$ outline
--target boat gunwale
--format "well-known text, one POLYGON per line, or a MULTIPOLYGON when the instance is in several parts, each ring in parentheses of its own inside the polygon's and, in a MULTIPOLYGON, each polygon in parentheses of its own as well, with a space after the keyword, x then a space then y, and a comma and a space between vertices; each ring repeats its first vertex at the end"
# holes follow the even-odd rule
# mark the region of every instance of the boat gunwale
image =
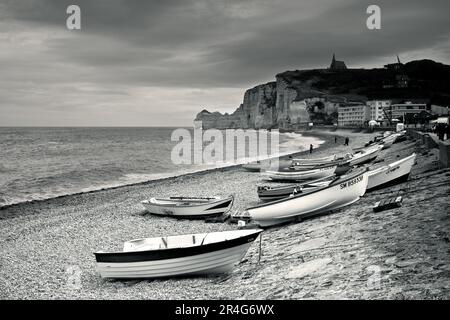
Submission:
POLYGON ((196 204, 175 204, 160 204, 152 202, 151 201, 152 199, 159 200, 170 201, 170 197, 169 199, 165 198, 158 198, 154 197, 148 200, 145 200, 141 201, 142 204, 147 205, 154 205, 160 207, 171 207, 178 208, 182 207, 185 208, 189 208, 208 205, 217 204, 222 202, 229 201, 231 200, 232 204, 234 201, 234 197, 235 196, 231 195, 225 198, 217 199, 214 201, 207 202, 196 204))

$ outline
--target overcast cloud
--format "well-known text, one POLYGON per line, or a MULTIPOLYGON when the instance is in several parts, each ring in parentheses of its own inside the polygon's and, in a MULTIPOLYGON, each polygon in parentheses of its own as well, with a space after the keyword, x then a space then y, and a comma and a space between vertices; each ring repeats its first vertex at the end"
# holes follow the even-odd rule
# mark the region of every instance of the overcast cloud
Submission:
POLYGON ((450 30, 448 20, 450 5, 449 0, 413 1, 309 0, 216 0, 167 0, 163 1, 73 0, 25 0, 17 1, 0 0, 0 126, 37 125, 42 126, 190 126, 197 112, 204 109, 232 112, 241 102, 246 89, 258 84, 274 80, 275 74, 286 70, 327 67, 333 52, 350 67, 379 67, 394 60, 397 53, 403 61, 427 58, 450 64, 450 30), (366 9, 369 4, 378 4, 382 10, 382 29, 374 32, 366 28, 366 9), (81 8, 82 30, 66 30, 66 7, 71 4, 78 4, 81 8))

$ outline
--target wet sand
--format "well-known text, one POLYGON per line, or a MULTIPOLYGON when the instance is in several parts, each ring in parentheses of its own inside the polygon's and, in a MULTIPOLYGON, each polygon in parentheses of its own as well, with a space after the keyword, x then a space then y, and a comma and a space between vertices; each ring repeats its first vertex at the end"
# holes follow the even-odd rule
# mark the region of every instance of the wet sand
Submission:
MULTIPOLYGON (((329 299, 450 299, 450 223, 448 207, 450 192, 450 169, 440 169, 437 161, 437 150, 428 151, 410 139, 382 151, 381 158, 389 162, 416 152, 418 156, 409 181, 396 186, 369 193, 356 203, 348 207, 326 215, 264 231, 262 239, 262 257, 258 264, 259 239, 251 248, 244 259, 231 274, 215 277, 119 281, 101 279, 95 270, 94 250, 121 250, 123 241, 136 238, 175 234, 236 229, 234 224, 169 219, 146 214, 140 204, 141 200, 154 196, 197 195, 235 195, 236 200, 231 212, 240 211, 258 202, 255 185, 265 183, 261 174, 248 172, 239 167, 234 167, 134 185, 13 206, 0 211, 0 299, 329 299), (403 197, 403 207, 374 214, 372 207, 376 201, 399 194, 403 197), (76 282, 79 271, 81 283, 76 282)), ((330 135, 344 135, 350 137, 350 147, 361 146, 372 138, 373 134, 334 132, 328 134, 327 142, 313 153, 314 157, 350 152, 350 148, 334 142, 330 135)))

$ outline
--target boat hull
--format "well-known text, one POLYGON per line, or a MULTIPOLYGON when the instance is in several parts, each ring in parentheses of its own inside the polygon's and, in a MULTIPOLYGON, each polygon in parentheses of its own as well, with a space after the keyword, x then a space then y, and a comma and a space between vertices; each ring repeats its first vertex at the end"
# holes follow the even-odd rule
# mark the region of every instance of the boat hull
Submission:
POLYGON ((383 145, 378 145, 380 146, 373 147, 370 149, 366 149, 366 152, 363 154, 355 154, 353 158, 350 160, 349 165, 351 166, 364 164, 373 160, 377 158, 379 153, 383 147, 383 145))
POLYGON ((267 171, 263 174, 273 180, 280 181, 296 181, 316 179, 324 178, 332 175, 336 172, 337 165, 327 167, 323 167, 315 169, 302 171, 288 171, 284 172, 276 171, 267 171))
POLYGON ((410 156, 390 164, 374 170, 369 172, 369 179, 367 189, 371 191, 383 188, 397 184, 402 182, 407 181, 412 167, 414 164, 416 155, 414 154, 410 156))
POLYGON ((360 171, 356 174, 349 174, 347 177, 339 179, 334 183, 329 186, 317 189, 308 193, 298 195, 247 209, 246 211, 250 217, 255 223, 264 228, 292 221, 301 219, 343 207, 356 201, 365 194, 368 180, 368 175, 366 171, 360 171))
POLYGON ((97 264, 97 272, 104 278, 128 279, 145 278, 151 278, 172 277, 216 274, 229 272, 243 257, 252 243, 258 236, 262 230, 251 231, 248 235, 236 239, 192 247, 180 248, 174 248, 166 250, 135 251, 131 252, 107 253, 95 253, 97 264))
POLYGON ((145 201, 141 202, 145 209, 150 213, 155 215, 164 216, 168 216, 180 219, 200 219, 222 215, 228 212, 232 208, 234 197, 230 197, 224 199, 199 205, 193 206, 166 206, 153 203, 150 201, 145 201))

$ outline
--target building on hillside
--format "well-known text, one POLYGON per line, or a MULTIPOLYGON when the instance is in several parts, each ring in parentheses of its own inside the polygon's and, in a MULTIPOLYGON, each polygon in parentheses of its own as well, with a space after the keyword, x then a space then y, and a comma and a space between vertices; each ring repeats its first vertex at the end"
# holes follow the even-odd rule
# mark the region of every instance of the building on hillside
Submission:
POLYGON ((332 62, 331 63, 329 69, 332 70, 343 70, 347 69, 347 67, 344 61, 339 61, 335 59, 335 54, 333 54, 332 62))
POLYGON ((391 119, 398 119, 402 118, 407 114, 417 114, 423 112, 421 111, 426 111, 430 112, 431 108, 427 107, 427 103, 413 103, 409 101, 408 102, 402 103, 391 104, 389 108, 386 108, 389 110, 386 110, 391 119))
POLYGON ((338 108, 338 126, 362 126, 366 124, 371 118, 371 110, 369 106, 364 103, 360 102, 349 102, 351 103, 341 104, 338 108))
POLYGON ((374 120, 379 122, 383 122, 387 120, 386 113, 385 113, 389 108, 391 104, 391 100, 370 100, 372 101, 367 101, 366 105, 369 106, 371 115, 371 120, 374 120))

